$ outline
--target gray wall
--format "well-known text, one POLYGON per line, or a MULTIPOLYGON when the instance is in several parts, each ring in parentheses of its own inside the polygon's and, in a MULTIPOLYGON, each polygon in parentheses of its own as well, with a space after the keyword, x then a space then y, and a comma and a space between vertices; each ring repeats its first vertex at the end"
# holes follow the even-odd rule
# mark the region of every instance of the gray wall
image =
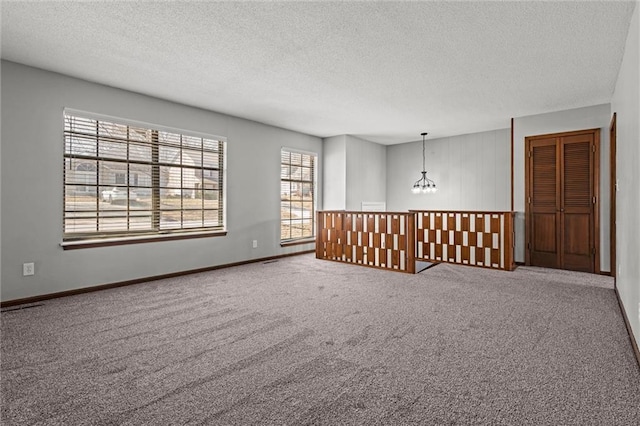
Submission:
POLYGON ((386 147, 382 145, 352 136, 346 136, 346 171, 347 177, 346 210, 361 210, 362 202, 385 202, 386 194, 386 147))
POLYGON ((510 211, 510 129, 503 129, 493 131, 443 138, 426 140, 426 163, 427 177, 435 181, 438 188, 437 193, 413 194, 411 190, 413 183, 421 177, 422 163, 422 141, 388 146, 387 151, 387 210, 399 211, 414 209, 504 211, 510 211))
POLYGON ((362 202, 385 202, 386 192, 386 147, 379 144, 348 135, 340 135, 324 139, 324 188, 323 205, 328 210, 361 210, 362 202))
POLYGON ((346 135, 341 135, 323 139, 324 165, 323 200, 323 207, 328 210, 346 210, 346 135))
POLYGON ((1 65, 2 99, 1 217, 2 301, 187 270, 312 249, 312 244, 281 248, 279 242, 279 200, 280 148, 284 146, 318 153, 320 160, 318 182, 322 182, 322 141, 318 138, 204 110, 193 108, 36 69, 5 61, 1 65), (210 134, 227 137, 227 208, 228 236, 63 251, 59 244, 62 240, 63 130, 62 112, 64 107, 210 134), (22 263, 35 261, 36 276, 22 277, 22 263), (258 240, 258 248, 252 250, 252 240, 258 240))
POLYGON ((636 4, 634 14, 631 22, 623 60, 612 100, 612 111, 617 112, 617 149, 616 156, 618 188, 616 200, 616 225, 617 229, 616 250, 616 283, 618 291, 631 325, 638 347, 640 345, 640 191, 637 187, 640 183, 640 86, 639 82, 640 68, 640 5, 636 4))
POLYGON ((600 128, 600 244, 600 266, 602 271, 610 271, 609 234, 610 201, 609 186, 610 178, 609 155, 609 126, 611 118, 611 112, 610 103, 593 106, 518 118, 514 118, 514 208, 516 212, 516 241, 515 260, 524 263, 525 253, 524 215, 525 207, 525 137, 530 136, 596 128, 600 128))

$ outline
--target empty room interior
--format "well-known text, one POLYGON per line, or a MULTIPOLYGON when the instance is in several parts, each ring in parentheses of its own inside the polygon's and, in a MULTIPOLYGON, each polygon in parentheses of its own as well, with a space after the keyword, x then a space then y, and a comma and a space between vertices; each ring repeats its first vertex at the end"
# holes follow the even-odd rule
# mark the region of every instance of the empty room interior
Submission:
POLYGON ((395 425, 640 425, 640 6, 637 1, 211 2, 29 2, 1 0, 0 280, 1 322, 1 424, 395 425))

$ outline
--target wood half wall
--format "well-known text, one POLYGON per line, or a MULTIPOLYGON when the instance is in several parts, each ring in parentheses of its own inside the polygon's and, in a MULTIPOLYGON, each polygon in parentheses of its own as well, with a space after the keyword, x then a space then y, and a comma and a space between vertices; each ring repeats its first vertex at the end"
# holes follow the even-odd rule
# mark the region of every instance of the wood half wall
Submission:
POLYGON ((442 211, 379 212, 341 211, 319 211, 317 215, 316 258, 411 273, 416 273, 416 261, 452 263, 511 271, 515 269, 514 254, 514 212, 442 211))
POLYGON ((432 262, 445 262, 473 266, 506 270, 511 271, 515 269, 514 254, 514 212, 451 211, 412 211, 416 216, 416 259, 432 262))
POLYGON ((409 212, 372 212, 350 211, 318 211, 317 216, 316 253, 317 258, 409 273, 415 273, 415 213, 409 212))

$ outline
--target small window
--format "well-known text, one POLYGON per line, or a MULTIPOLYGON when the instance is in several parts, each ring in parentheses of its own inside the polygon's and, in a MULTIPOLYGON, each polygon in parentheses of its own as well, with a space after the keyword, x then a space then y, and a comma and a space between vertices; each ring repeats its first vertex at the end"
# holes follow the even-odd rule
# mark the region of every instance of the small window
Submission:
POLYGON ((225 142, 216 138, 202 137, 145 126, 81 116, 64 111, 64 216, 63 221, 64 241, 77 241, 119 237, 156 236, 162 234, 224 231, 224 168, 225 142))
POLYGON ((126 185, 126 174, 124 173, 115 173, 115 184, 118 185, 126 185))
POLYGON ((315 234, 316 186, 316 171, 317 155, 312 153, 306 153, 285 148, 281 149, 281 242, 285 243, 314 238, 315 234))

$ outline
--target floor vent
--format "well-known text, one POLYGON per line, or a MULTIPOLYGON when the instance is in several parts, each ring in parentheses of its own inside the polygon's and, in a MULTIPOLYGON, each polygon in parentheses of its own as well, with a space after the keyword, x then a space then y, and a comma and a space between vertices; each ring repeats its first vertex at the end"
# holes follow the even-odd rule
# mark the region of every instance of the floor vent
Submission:
POLYGON ((36 304, 32 305, 26 305, 9 308, 3 309, 0 312, 4 313, 5 312, 17 311, 27 309, 39 307, 44 306, 44 304, 36 304))

